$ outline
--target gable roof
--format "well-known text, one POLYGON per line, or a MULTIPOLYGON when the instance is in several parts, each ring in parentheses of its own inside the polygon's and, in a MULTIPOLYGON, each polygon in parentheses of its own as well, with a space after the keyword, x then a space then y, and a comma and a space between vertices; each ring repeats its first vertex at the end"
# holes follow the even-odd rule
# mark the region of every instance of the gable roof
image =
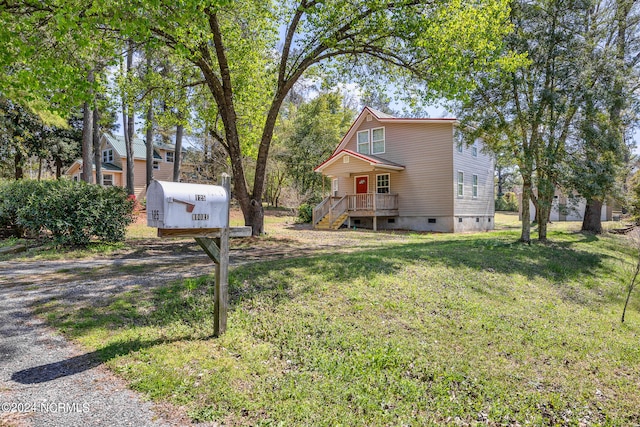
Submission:
MULTIPOLYGON (((118 135, 115 136, 107 133, 102 134, 120 157, 126 157, 126 149, 124 136, 118 135)), ((134 158, 139 159, 146 159, 146 142, 139 138, 134 138, 133 145, 133 150, 134 158)), ((155 150, 155 148, 170 151, 175 151, 175 146, 173 145, 161 143, 154 143, 154 159, 162 160, 162 158, 155 150)), ((182 151, 187 151, 183 149, 182 151)))
POLYGON ((398 118, 388 114, 379 111, 369 107, 365 106, 351 126, 334 151, 331 157, 345 148, 344 147, 352 137, 361 124, 366 118, 369 113, 376 118, 379 122, 384 123, 449 123, 456 125, 459 123, 456 118, 398 118))
POLYGON ((389 170, 400 171, 405 169, 405 167, 399 164, 371 155, 366 155, 349 150, 344 149, 339 152, 331 156, 331 157, 313 170, 316 172, 322 172, 324 169, 345 156, 349 156, 368 162, 371 167, 389 170))

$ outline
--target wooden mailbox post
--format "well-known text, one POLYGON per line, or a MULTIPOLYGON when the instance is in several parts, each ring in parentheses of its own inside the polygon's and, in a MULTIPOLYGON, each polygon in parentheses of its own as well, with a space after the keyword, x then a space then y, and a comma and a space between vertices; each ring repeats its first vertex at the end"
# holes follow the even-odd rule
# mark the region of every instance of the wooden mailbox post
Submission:
POLYGON ((229 227, 230 177, 226 174, 222 175, 222 186, 152 181, 147 191, 147 225, 158 228, 158 236, 164 238, 193 237, 200 246, 215 263, 214 314, 214 336, 218 337, 225 332, 228 306, 228 284, 229 238, 251 236, 251 227, 229 227))

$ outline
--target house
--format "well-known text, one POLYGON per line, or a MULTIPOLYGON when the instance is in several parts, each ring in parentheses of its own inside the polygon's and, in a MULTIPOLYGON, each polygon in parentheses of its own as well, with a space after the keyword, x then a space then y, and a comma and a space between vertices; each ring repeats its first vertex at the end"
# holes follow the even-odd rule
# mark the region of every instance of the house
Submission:
MULTIPOLYGON (((103 185, 108 186, 117 186, 126 187, 126 152, 124 136, 114 136, 103 132, 100 138, 100 148, 102 155, 102 161, 103 185)), ((153 157, 153 174, 155 179, 172 181, 175 146, 166 144, 155 143, 153 157)), ((133 142, 134 164, 134 192, 137 199, 143 199, 146 194, 146 144, 143 140, 135 138, 133 142)), ((77 181, 82 179, 82 159, 75 161, 65 173, 68 176, 77 181)), ((95 164, 93 177, 95 183, 95 164)))
POLYGON ((455 118, 399 118, 365 107, 329 158, 314 170, 332 179, 331 194, 314 209, 313 225, 317 228, 337 228, 345 223, 349 226, 377 229, 404 229, 422 231, 453 232, 490 230, 494 228, 494 162, 492 157, 483 151, 481 140, 470 146, 465 146, 454 137, 458 123, 455 118))
MULTIPOLYGON (((583 221, 586 205, 586 199, 575 193, 565 193, 558 189, 556 189, 551 207, 549 218, 549 222, 572 221, 583 221)), ((602 204, 600 217, 601 221, 612 221, 615 217, 619 219, 620 213, 618 212, 614 213, 614 207, 616 204, 614 200, 610 199, 602 204)), ((536 208, 532 201, 529 202, 530 221, 536 221, 536 208)), ((519 203, 519 219, 522 220, 522 192, 518 193, 519 203)))

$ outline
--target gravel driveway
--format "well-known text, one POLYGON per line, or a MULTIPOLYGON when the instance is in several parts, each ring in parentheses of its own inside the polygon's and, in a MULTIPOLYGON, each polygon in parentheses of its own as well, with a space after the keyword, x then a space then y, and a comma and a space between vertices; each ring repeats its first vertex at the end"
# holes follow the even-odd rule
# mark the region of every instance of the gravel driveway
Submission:
POLYGON ((83 298, 102 298, 136 285, 158 286, 175 279, 208 272, 213 266, 205 254, 178 254, 147 258, 142 257, 72 261, 6 262, 0 265, 0 427, 13 426, 65 426, 163 426, 186 425, 188 421, 178 408, 153 404, 127 388, 127 384, 97 362, 93 355, 69 342, 34 316, 30 307, 39 301, 54 298, 74 298, 81 294, 83 298), (161 273, 116 277, 91 273, 97 269, 124 266, 147 265, 150 272, 159 269, 161 273), (71 281, 59 280, 63 270, 71 281))
MULTIPOLYGON (((0 427, 55 426, 179 426, 191 423, 182 410, 167 404, 153 404, 127 388, 127 384, 97 362, 93 355, 72 344, 33 315, 31 307, 52 298, 64 300, 80 298, 97 301, 138 286, 161 286, 175 279, 205 274, 212 271, 213 264, 193 241, 180 243, 156 240, 140 243, 134 252, 82 260, 7 262, 0 263, 0 427)), ((351 247, 376 246, 383 244, 378 235, 365 233, 318 232, 308 233, 294 227, 283 231, 284 236, 275 240, 263 239, 257 247, 250 241, 248 249, 231 249, 230 264, 236 265, 248 262, 305 256, 320 252, 348 251, 351 247)), ((389 236, 384 241, 404 241, 405 235, 389 236)))

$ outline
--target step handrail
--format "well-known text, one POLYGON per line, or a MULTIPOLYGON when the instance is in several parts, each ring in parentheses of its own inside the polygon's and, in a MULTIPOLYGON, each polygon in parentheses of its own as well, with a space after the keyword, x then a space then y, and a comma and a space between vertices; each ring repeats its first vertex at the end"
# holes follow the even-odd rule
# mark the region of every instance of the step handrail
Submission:
POLYGON ((326 216, 330 209, 330 205, 329 202, 332 196, 328 196, 319 204, 313 209, 312 218, 312 222, 314 226, 321 221, 324 216, 326 216))

